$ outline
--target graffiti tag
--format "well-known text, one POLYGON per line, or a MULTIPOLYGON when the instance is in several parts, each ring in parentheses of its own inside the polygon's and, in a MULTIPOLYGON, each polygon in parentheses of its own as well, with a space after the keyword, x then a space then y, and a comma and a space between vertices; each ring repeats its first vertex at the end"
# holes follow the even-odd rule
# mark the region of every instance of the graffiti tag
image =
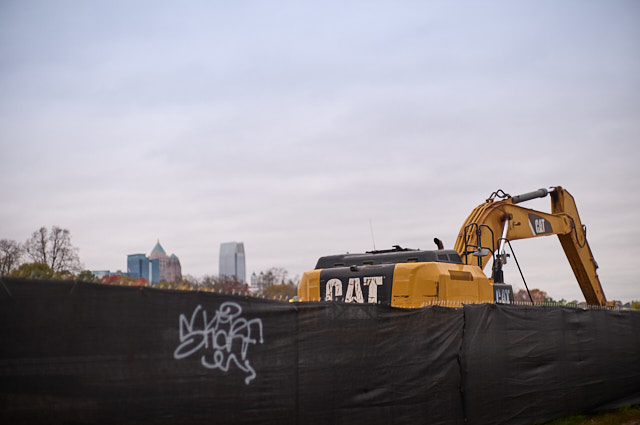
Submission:
POLYGON ((195 308, 189 320, 183 313, 179 319, 179 332, 180 344, 174 352, 174 358, 178 360, 183 359, 204 350, 205 352, 201 357, 201 364, 208 369, 218 369, 227 373, 232 363, 247 374, 244 381, 247 385, 257 376, 247 357, 249 346, 258 343, 263 343, 262 322, 259 318, 248 320, 242 317, 242 307, 234 302, 224 302, 210 319, 207 313, 200 304, 195 308))

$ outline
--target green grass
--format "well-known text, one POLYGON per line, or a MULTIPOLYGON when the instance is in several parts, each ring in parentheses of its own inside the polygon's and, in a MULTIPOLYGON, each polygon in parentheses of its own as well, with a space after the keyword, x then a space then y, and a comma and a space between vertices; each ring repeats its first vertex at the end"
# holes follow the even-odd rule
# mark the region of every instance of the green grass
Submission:
POLYGON ((632 407, 625 407, 611 412, 607 412, 594 415, 579 415, 563 418, 548 423, 545 425, 635 425, 640 424, 640 406, 636 406, 632 407))

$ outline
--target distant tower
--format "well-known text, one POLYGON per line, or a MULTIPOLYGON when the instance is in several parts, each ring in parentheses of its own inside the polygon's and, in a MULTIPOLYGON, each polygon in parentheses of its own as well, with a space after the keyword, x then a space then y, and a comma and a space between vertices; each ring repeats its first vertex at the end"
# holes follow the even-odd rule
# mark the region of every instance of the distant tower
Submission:
POLYGON ((163 248, 160 244, 158 239, 157 243, 151 252, 149 256, 150 268, 150 277, 149 281, 152 283, 158 283, 162 281, 167 281, 165 270, 166 270, 168 264, 168 258, 163 248))
POLYGON ((127 260, 127 269, 129 277, 138 278, 144 277, 150 284, 156 284, 163 281, 174 282, 180 282, 182 278, 181 273, 181 266, 178 257, 174 254, 168 256, 158 241, 148 258, 145 254, 136 254, 128 255, 127 260))
POLYGON ((242 242, 229 242, 220 244, 219 263, 219 276, 221 277, 225 276, 230 277, 235 276, 238 281, 245 282, 246 277, 245 272, 246 269, 245 264, 245 259, 244 246, 242 242))
POLYGON ((135 278, 145 278, 149 282, 151 282, 150 275, 149 258, 144 254, 132 254, 127 256, 127 272, 128 276, 135 278))

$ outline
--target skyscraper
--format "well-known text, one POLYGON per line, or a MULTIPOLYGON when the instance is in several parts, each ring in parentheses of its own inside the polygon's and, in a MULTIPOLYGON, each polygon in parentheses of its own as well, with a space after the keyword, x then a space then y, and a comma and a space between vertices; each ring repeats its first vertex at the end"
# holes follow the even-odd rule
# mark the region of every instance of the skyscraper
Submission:
POLYGON ((219 277, 236 277, 237 280, 244 283, 246 278, 245 269, 245 259, 244 246, 242 242, 229 242, 220 244, 219 263, 219 277))
POLYGON ((127 260, 127 272, 130 277, 139 278, 145 278, 150 283, 155 284, 163 281, 174 282, 180 282, 182 278, 181 275, 181 266, 178 257, 173 254, 168 256, 158 241, 148 258, 145 254, 136 254, 128 255, 127 260))
POLYGON ((127 272, 128 276, 136 278, 144 278, 151 283, 150 274, 149 260, 146 255, 142 254, 132 254, 127 256, 127 272))

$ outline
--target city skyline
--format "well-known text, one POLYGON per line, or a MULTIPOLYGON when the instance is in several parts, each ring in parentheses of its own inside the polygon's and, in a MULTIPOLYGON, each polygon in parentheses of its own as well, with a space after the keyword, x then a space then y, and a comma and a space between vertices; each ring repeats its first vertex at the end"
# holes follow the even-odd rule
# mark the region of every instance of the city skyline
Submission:
MULTIPOLYGON (((143 253, 128 254, 126 272, 123 272, 119 269, 115 271, 104 269, 96 270, 98 269, 90 270, 98 277, 109 275, 120 275, 138 278, 142 277, 146 279, 150 282, 157 283, 162 280, 169 281, 178 281, 182 278, 180 260, 174 253, 168 257, 158 238, 158 241, 148 256, 143 253), (172 271, 169 272, 161 270, 167 270, 167 260, 171 260, 178 263, 173 267, 177 267, 177 273, 172 271), (164 259, 166 259, 164 263, 160 262, 164 259)), ((242 282, 247 283, 246 265, 246 258, 244 252, 244 246, 243 242, 228 242, 220 244, 218 264, 223 266, 218 268, 218 273, 205 273, 200 276, 193 276, 199 278, 210 276, 229 277, 234 277, 242 282)), ((259 273, 263 273, 262 269, 259 273)))
POLYGON ((126 275, 133 278, 145 278, 150 284, 156 284, 163 281, 174 282, 178 282, 182 280, 181 266, 178 257, 174 254, 168 256, 158 240, 156 244, 149 255, 141 254, 131 254, 127 255, 127 271, 126 275))

